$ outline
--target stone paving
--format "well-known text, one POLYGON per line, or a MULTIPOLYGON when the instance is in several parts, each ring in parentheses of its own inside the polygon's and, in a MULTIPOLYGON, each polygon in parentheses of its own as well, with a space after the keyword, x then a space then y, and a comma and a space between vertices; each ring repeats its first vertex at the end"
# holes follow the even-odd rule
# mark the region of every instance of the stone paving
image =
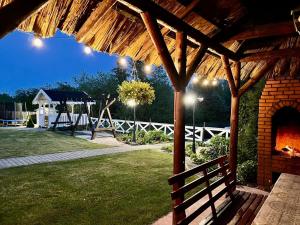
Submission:
POLYGON ((15 167, 25 166, 35 164, 54 162, 70 160, 85 158, 96 156, 126 152, 139 150, 154 149, 160 149, 164 144, 156 144, 154 145, 139 145, 133 146, 129 145, 125 145, 114 147, 110 147, 101 149, 89 150, 83 150, 68 152, 39 155, 30 156, 22 157, 8 158, 0 159, 0 169, 15 167))

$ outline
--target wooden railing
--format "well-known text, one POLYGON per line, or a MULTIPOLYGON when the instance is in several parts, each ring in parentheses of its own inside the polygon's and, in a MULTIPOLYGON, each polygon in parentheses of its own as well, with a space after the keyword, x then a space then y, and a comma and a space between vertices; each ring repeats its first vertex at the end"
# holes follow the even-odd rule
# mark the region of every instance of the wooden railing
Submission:
POLYGON ((173 201, 173 212, 176 219, 178 214, 179 215, 186 213, 186 209, 193 205, 203 198, 203 197, 208 196, 208 200, 202 204, 194 211, 181 220, 175 222, 174 224, 181 225, 190 223, 203 212, 210 207, 212 212, 212 218, 215 222, 217 219, 217 213, 216 209, 215 202, 227 193, 232 201, 234 197, 231 191, 234 189, 235 183, 233 179, 233 174, 229 169, 229 165, 227 161, 227 156, 223 156, 198 166, 190 170, 177 174, 168 179, 170 185, 178 186, 175 184, 181 184, 185 182, 192 177, 196 175, 200 175, 194 180, 171 192, 171 197, 173 201), (185 195, 192 191, 196 191, 196 193, 187 198, 188 199, 183 200, 185 195), (198 190, 196 189, 204 185, 205 185, 205 188, 198 190), (221 190, 215 188, 220 187, 223 183, 225 187, 221 187, 221 190), (175 203, 179 201, 181 203, 175 203))
MULTIPOLYGON (((199 142, 200 141, 205 141, 210 139, 215 136, 222 136, 228 138, 230 134, 230 128, 202 127, 195 127, 195 140, 199 142)), ((174 131, 174 125, 172 124, 162 123, 148 122, 136 121, 136 129, 147 132, 151 130, 162 131, 168 136, 173 137, 174 131)), ((116 132, 121 133, 129 133, 133 131, 134 121, 127 120, 113 119, 113 122, 116 129, 116 132)), ((192 140, 193 134, 193 126, 185 126, 185 140, 192 140)), ((88 125, 88 119, 86 114, 83 114, 79 122, 79 125, 88 125)), ((63 113, 59 121, 61 122, 68 121, 67 115, 63 113)), ((108 125, 108 119, 103 119, 102 122, 102 126, 105 127, 108 125)), ((76 121, 78 114, 71 114, 72 121, 76 121)), ((94 124, 98 122, 98 118, 91 117, 92 121, 94 124)))

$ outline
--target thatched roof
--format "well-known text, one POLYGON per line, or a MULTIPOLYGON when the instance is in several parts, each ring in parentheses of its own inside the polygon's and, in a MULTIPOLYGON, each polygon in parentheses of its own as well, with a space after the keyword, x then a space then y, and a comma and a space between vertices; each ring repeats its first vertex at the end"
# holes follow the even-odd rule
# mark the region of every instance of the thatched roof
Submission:
MULTIPOLYGON (((58 29, 67 34, 75 36, 77 41, 91 47, 95 50, 125 56, 129 56, 134 60, 140 60, 157 65, 162 64, 139 15, 115 0, 52 0, 45 7, 22 23, 18 28, 23 31, 32 32, 42 37, 52 37, 58 29)), ((278 33, 274 35, 264 35, 256 37, 241 37, 242 33, 260 26, 271 24, 286 22, 291 24, 290 10, 298 6, 298 0, 273 1, 247 0, 203 0, 183 20, 206 35, 221 43, 234 52, 245 53, 296 47, 300 47, 300 40, 294 31, 288 33, 289 24, 282 34, 278 33)), ((199 75, 210 78, 224 78, 225 74, 220 59, 207 53, 197 71, 199 75)), ((273 76, 282 75, 294 76, 299 75, 300 63, 298 58, 286 58, 277 62, 275 68, 269 73, 273 76)), ((178 17, 182 17, 182 13, 191 0, 155 0, 155 2, 178 17)), ((264 62, 242 62, 242 78, 244 79, 250 76, 253 71, 260 69, 264 62)), ((173 54, 175 47, 174 32, 164 28, 162 32, 166 40, 169 51, 173 54)), ((194 43, 189 43, 188 52, 188 61, 196 54, 197 48, 194 43)), ((0 0, 0 8, 12 1, 13 0, 0 0)))

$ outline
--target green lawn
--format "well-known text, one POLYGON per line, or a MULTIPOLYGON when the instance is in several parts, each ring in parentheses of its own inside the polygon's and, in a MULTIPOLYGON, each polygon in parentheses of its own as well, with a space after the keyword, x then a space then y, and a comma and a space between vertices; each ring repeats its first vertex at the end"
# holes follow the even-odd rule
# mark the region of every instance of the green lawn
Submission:
POLYGON ((83 139, 77 138, 58 132, 56 133, 51 131, 35 130, 24 130, 4 129, 0 129, 0 158, 3 158, 19 156, 24 156, 50 153, 71 151, 75 150, 86 149, 97 149, 105 147, 105 145, 95 144, 83 139))
POLYGON ((172 163, 171 155, 155 151, 145 150, 72 161, 46 164, 0 170, 0 225, 7 225, 96 225, 148 225, 171 210, 170 189, 167 179, 171 173, 172 163))

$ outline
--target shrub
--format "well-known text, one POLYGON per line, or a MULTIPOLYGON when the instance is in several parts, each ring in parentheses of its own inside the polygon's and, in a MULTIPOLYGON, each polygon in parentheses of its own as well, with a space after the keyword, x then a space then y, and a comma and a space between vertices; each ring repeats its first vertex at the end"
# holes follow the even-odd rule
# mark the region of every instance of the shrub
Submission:
POLYGON ((29 128, 34 128, 34 123, 32 117, 33 116, 29 116, 29 118, 26 124, 26 127, 29 128))
MULTIPOLYGON (((150 144, 167 142, 171 139, 162 131, 151 131, 147 132, 143 131, 136 131, 136 143, 139 144, 150 144)), ((132 141, 132 133, 128 133, 130 134, 123 134, 118 136, 117 139, 120 141, 127 143, 131 143, 132 141)))
POLYGON ((221 136, 216 136, 212 138, 211 138, 209 143, 209 147, 216 152, 216 156, 214 158, 227 154, 229 150, 229 139, 221 136))
POLYGON ((238 179, 239 180, 243 183, 249 182, 250 183, 254 183, 256 182, 257 170, 257 162, 253 160, 248 160, 238 165, 237 171, 238 179))

